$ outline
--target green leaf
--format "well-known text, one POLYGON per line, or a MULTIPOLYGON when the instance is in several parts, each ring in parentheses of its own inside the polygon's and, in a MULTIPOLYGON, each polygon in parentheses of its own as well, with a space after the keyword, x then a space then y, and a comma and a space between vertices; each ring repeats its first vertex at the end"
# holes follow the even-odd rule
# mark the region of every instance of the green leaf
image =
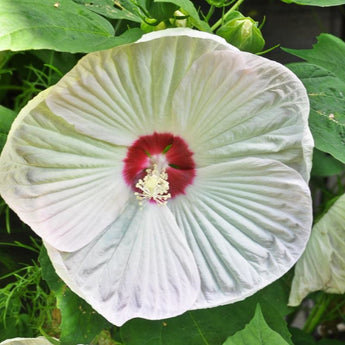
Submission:
POLYGON ((323 339, 318 342, 317 341, 317 345, 344 345, 344 341, 328 339, 323 339))
POLYGON ((158 20, 158 21, 162 21, 173 17, 174 12, 179 9, 179 6, 178 6, 171 2, 163 2, 159 1, 159 2, 152 0, 146 0, 146 8, 150 14, 152 18, 154 18, 158 20))
POLYGON ((308 334, 301 330, 297 328, 290 328, 290 331, 292 336, 292 340, 294 345, 317 345, 317 344, 312 335, 308 334))
POLYGON ((287 296, 290 288, 285 284, 283 279, 281 279, 243 301, 225 306, 209 309, 190 311, 178 317, 165 320, 155 321, 136 319, 129 321, 120 328, 121 335, 124 345, 184 345, 221 344, 225 341, 227 337, 244 328, 246 324, 250 321, 254 313, 256 305, 260 303, 267 322, 271 328, 280 334, 288 344, 292 344, 290 338, 290 334, 287 328, 284 316, 288 314, 290 310, 287 306, 287 296))
POLYGON ((15 118, 17 114, 12 110, 0 105, 0 153, 6 141, 8 132, 9 132, 11 125, 15 118))
POLYGON ((311 105, 311 109, 309 123, 315 142, 316 148, 322 151, 327 152, 345 164, 345 71, 343 67, 343 63, 345 56, 345 43, 338 38, 327 34, 323 34, 318 37, 318 43, 310 50, 293 50, 284 48, 284 50, 297 56, 307 60, 309 62, 295 63, 287 66, 300 78, 307 89, 311 105))
POLYGON ((324 152, 314 149, 313 156, 313 161, 312 170, 311 172, 312 176, 319 176, 326 177, 339 174, 345 171, 345 164, 337 160, 330 155, 324 152))
POLYGON ((72 0, 75 2, 83 5, 90 10, 102 15, 108 18, 113 19, 122 19, 140 23, 142 21, 139 14, 140 10, 134 3, 129 0, 113 1, 115 0, 72 0))
POLYGON ((43 279, 46 281, 49 287, 52 291, 56 293, 62 291, 65 287, 65 285, 63 281, 58 277, 52 264, 47 254, 47 252, 44 246, 42 246, 39 256, 39 262, 41 266, 42 274, 43 279))
POLYGON ((329 153, 345 164, 345 83, 330 72, 318 66, 306 63, 297 63, 287 66, 301 79, 307 90, 311 107, 309 121, 309 125, 315 141, 316 148, 324 152, 329 153))
POLYGON ((339 293, 341 294, 345 292, 345 263, 344 259, 345 249, 345 194, 342 194, 330 208, 314 226, 308 243, 305 251, 295 266, 295 274, 293 279, 289 301, 290 305, 296 306, 300 304, 303 298, 307 296, 310 292, 322 290, 328 293, 339 293))
POLYGON ((114 326, 93 310, 91 306, 78 296, 68 289, 61 279, 57 276, 48 256, 45 248, 42 245, 42 247, 39 259, 42 269, 42 276, 47 282, 50 289, 55 293, 57 300, 57 306, 61 312, 62 321, 60 326, 61 330, 60 340, 62 345, 74 345, 78 343, 86 344, 92 341, 102 330, 107 329, 114 326))
POLYGON ((192 24, 197 28, 203 31, 210 32, 212 31, 208 24, 200 19, 199 15, 192 1, 188 0, 154 0, 154 2, 167 2, 172 3, 178 6, 184 10, 186 12, 187 12, 191 19, 192 24))
POLYGON ((139 38, 142 33, 140 30, 130 30, 125 32, 125 34, 118 37, 114 37, 114 30, 111 24, 104 18, 90 11, 83 6, 75 3, 71 0, 0 0, 0 50, 14 50, 12 51, 35 49, 49 49, 74 53, 79 52, 89 52, 109 48, 117 45, 131 42, 139 38))
POLYGON ((282 0, 283 2, 288 3, 293 3, 301 5, 317 6, 322 7, 327 7, 340 5, 345 4, 345 0, 282 0))
POLYGON ((345 70, 342 65, 344 60, 345 54, 345 42, 339 38, 330 34, 322 34, 317 37, 317 42, 312 49, 298 50, 295 49, 281 48, 285 51, 291 54, 301 58, 312 64, 322 67, 332 73, 336 76, 343 81, 345 81, 345 70))
POLYGON ((90 342, 104 329, 112 327, 112 325, 99 314, 94 311, 85 301, 76 295, 70 290, 66 290, 66 291, 57 295, 57 305, 61 312, 62 321, 60 326, 61 330, 60 341, 65 345, 74 345, 78 343, 86 344, 90 342))
POLYGON ((276 332, 271 329, 267 324, 262 313, 261 309, 259 304, 258 304, 253 318, 247 326, 242 330, 238 332, 234 335, 228 338, 223 345, 280 345, 288 345, 288 343, 276 332))
POLYGON ((17 114, 12 110, 1 105, 0 106, 0 133, 5 134, 7 135, 10 129, 11 125, 15 118, 17 114))

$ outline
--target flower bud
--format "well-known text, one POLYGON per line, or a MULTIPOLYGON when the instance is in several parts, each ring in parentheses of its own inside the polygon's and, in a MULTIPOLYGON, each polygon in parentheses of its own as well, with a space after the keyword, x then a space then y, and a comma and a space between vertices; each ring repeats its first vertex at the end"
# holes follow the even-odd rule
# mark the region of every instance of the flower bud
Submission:
POLYGON ((255 53, 262 51, 265 44, 265 41, 260 30, 257 25, 259 24, 249 17, 244 17, 241 13, 236 11, 228 19, 226 23, 217 30, 217 35, 218 35, 226 39, 226 41, 239 48, 240 50, 255 53))
POLYGON ((146 18, 141 24, 140 27, 145 33, 148 33, 154 31, 163 30, 167 28, 167 27, 164 21, 162 21, 158 23, 157 22, 155 19, 146 18))
POLYGON ((185 14, 179 10, 178 10, 174 12, 174 17, 169 19, 169 20, 173 27, 190 27, 190 24, 188 18, 189 16, 185 14))

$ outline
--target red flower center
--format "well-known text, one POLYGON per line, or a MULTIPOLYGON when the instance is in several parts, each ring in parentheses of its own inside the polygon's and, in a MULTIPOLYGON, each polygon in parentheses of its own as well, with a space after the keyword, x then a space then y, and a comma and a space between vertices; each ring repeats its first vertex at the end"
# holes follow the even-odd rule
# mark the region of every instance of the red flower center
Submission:
POLYGON ((156 166, 159 172, 166 172, 169 185, 169 192, 172 199, 180 194, 185 194, 186 187, 192 183, 195 176, 195 164, 192 158, 193 154, 189 149, 187 144, 181 137, 168 133, 157 133, 155 132, 151 135, 142 136, 137 140, 128 148, 127 155, 124 161, 123 175, 126 182, 135 192, 140 192, 136 186, 139 180, 143 180, 148 173, 149 169, 153 170, 156 166))

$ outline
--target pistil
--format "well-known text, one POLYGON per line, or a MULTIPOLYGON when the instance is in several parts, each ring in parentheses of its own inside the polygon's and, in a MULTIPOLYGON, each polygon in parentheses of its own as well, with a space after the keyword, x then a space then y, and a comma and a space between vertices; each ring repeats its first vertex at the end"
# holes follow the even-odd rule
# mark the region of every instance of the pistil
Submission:
POLYGON ((169 188, 168 175, 164 169, 158 169, 157 164, 153 164, 153 169, 150 168, 146 169, 146 174, 144 178, 139 180, 136 184, 136 188, 140 189, 143 192, 135 192, 134 194, 139 201, 139 205, 142 205, 143 201, 148 200, 153 200, 159 205, 163 206, 167 204, 167 200, 172 197, 169 192, 169 188))

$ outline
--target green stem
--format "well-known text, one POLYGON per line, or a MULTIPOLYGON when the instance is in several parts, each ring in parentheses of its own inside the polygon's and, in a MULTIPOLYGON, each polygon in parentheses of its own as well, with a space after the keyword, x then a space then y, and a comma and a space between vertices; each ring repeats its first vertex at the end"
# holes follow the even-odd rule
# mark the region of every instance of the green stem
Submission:
POLYGON ((215 31, 226 19, 229 15, 237 9, 242 4, 244 0, 237 0, 235 4, 226 12, 224 16, 217 21, 211 28, 212 31, 215 31))
POLYGON ((328 307, 330 303, 332 297, 326 294, 323 294, 317 302, 313 308, 303 328, 303 331, 309 334, 311 334, 319 324, 322 317, 325 311, 328 307))
POLYGON ((215 6, 213 5, 211 5, 209 10, 205 18, 205 21, 208 23, 210 19, 214 12, 215 8, 215 6))
POLYGON ((17 90, 21 91, 26 89, 25 88, 21 86, 11 85, 1 85, 0 88, 0 90, 17 90))
POLYGON ((10 220, 10 215, 9 208, 8 206, 5 210, 5 224, 8 235, 9 234, 11 233, 10 220))

